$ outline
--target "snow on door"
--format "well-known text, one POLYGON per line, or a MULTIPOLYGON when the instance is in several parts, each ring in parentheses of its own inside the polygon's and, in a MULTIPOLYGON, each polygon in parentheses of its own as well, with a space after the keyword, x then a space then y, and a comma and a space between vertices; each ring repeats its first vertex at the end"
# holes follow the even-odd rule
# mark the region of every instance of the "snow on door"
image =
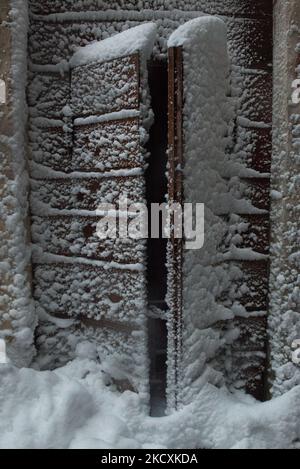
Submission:
MULTIPOLYGON (((70 83, 65 91, 66 101, 63 108, 63 122, 56 122, 55 112, 45 123, 47 130, 40 142, 40 159, 31 163, 33 180, 31 202, 33 216, 34 266, 35 297, 40 315, 38 334, 39 360, 44 366, 56 366, 73 355, 76 348, 79 353, 94 353, 92 348, 77 344, 89 338, 95 345, 104 369, 121 388, 138 390, 148 395, 148 360, 146 326, 146 245, 144 240, 118 239, 100 240, 96 233, 97 225, 101 217, 97 210, 102 203, 116 204, 121 196, 127 196, 128 204, 145 202, 145 182, 146 152, 144 148, 151 122, 150 101, 147 78, 147 61, 151 54, 156 34, 156 25, 146 24, 78 50, 70 61, 70 74, 61 83, 70 83)), ((118 211, 118 217, 125 215, 118 211)))
POLYGON ((250 168, 246 168, 230 157, 232 126, 234 119, 234 99, 230 97, 229 66, 226 25, 217 17, 203 17, 188 22, 172 34, 169 43, 169 201, 183 203, 205 203, 205 241, 201 250, 185 250, 185 241, 176 238, 174 231, 168 247, 168 302, 170 310, 169 321, 169 360, 168 387, 169 407, 174 408, 190 402, 205 384, 211 383, 219 386, 237 384, 254 393, 262 386, 262 373, 265 368, 265 346, 264 337, 267 294, 267 258, 265 254, 268 242, 267 228, 268 222, 267 205, 268 191, 260 174, 250 168))

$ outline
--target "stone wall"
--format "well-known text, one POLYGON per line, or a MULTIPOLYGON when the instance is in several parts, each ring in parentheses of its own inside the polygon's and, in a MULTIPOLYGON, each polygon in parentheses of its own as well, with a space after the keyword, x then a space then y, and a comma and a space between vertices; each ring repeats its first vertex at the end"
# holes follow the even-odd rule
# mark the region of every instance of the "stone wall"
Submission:
POLYGON ((276 0, 274 4, 274 100, 273 123, 272 195, 271 272, 270 317, 269 321, 270 331, 270 350, 272 370, 271 379, 273 386, 272 393, 276 396, 295 386, 300 384, 300 372, 299 367, 292 363, 292 344, 295 339, 300 339, 299 264, 298 252, 299 247, 299 201, 300 203, 298 178, 299 170, 299 140, 300 104, 292 104, 292 82, 300 76, 296 69, 299 62, 299 48, 296 52, 296 47, 300 40, 300 3, 296 0, 276 0))
POLYGON ((26 3, 22 0, 2 0, 0 8, 0 78, 5 83, 6 93, 6 100, 0 104, 0 251, 0 338, 5 339, 9 357, 13 363, 19 366, 26 366, 30 364, 34 354, 33 335, 35 320, 31 291, 30 256, 30 243, 28 225, 28 205, 27 198, 28 184, 26 166, 26 98, 25 94, 26 82, 26 62, 27 26, 28 21, 26 3))

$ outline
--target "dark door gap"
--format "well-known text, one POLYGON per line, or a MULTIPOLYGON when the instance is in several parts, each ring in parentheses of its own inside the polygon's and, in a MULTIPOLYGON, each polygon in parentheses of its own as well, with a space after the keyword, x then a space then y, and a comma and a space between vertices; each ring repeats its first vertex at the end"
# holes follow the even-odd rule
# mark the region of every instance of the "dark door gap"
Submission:
MULTIPOLYGON (((162 203, 166 201, 167 187, 166 173, 167 169, 168 123, 168 69, 166 60, 158 62, 150 62, 148 66, 150 91, 152 100, 152 107, 154 114, 154 122, 150 132, 150 136, 148 144, 149 158, 149 166, 146 173, 146 186, 149 218, 151 216, 151 203, 162 203)), ((150 395, 151 415, 155 417, 165 415, 166 403, 167 371, 167 327, 166 320, 154 317, 148 319, 148 329, 150 364, 150 395)), ((167 290, 167 275, 166 260, 167 240, 163 239, 160 232, 160 239, 152 239, 149 235, 147 246, 147 256, 148 304, 149 308, 157 308, 163 311, 167 309, 165 301, 167 290)), ((149 220, 149 230, 151 225, 149 220)))

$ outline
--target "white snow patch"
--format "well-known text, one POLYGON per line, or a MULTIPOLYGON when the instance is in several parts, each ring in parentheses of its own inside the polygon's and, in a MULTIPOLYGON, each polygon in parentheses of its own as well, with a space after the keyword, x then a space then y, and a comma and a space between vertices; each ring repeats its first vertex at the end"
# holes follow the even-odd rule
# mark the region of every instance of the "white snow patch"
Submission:
POLYGON ((137 394, 127 391, 122 394, 118 392, 110 377, 103 370, 103 366, 87 358, 96 353, 96 349, 85 342, 77 347, 78 358, 64 367, 51 372, 42 372, 29 369, 19 370, 10 365, 2 365, 0 369, 0 417, 1 421, 0 448, 51 449, 122 449, 155 448, 178 449, 186 448, 215 449, 299 449, 300 431, 300 386, 285 395, 266 403, 257 403, 253 399, 242 394, 231 395, 225 390, 208 385, 203 388, 193 403, 168 416, 157 419, 148 416, 137 394))
POLYGON ((168 47, 177 47, 185 45, 190 45, 198 41, 207 40, 207 36, 208 30, 212 43, 219 44, 222 50, 227 42, 227 35, 226 28, 223 21, 217 17, 207 16, 203 16, 187 22, 178 28, 170 37, 168 41, 168 47))
POLYGON ((157 26, 153 23, 147 23, 125 31, 117 35, 117 37, 112 37, 89 45, 79 49, 73 56, 70 61, 70 64, 72 68, 94 62, 101 63, 122 57, 128 56, 138 52, 142 54, 144 60, 147 60, 152 54, 157 32, 157 26))
POLYGON ((89 116, 85 118, 77 118, 74 120, 74 124, 78 126, 85 125, 90 125, 97 124, 110 121, 118 120, 127 119, 140 116, 140 112, 137 110, 122 110, 122 111, 106 114, 99 116, 89 116))
POLYGON ((79 264, 91 266, 101 267, 105 269, 114 269, 134 271, 138 271, 142 272, 146 269, 144 265, 139 263, 135 264, 122 264, 114 262, 108 262, 88 259, 86 258, 70 257, 58 255, 53 254, 44 252, 38 247, 35 249, 33 249, 33 261, 39 263, 52 263, 75 264, 79 264))

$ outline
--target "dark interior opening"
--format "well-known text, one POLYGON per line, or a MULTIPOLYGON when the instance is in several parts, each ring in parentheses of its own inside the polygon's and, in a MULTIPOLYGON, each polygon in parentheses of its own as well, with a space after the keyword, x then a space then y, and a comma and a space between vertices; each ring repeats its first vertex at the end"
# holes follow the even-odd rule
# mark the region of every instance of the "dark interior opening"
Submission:
POLYGON ((167 373, 167 366, 166 362, 167 358, 167 324, 165 320, 157 318, 149 318, 148 323, 149 342, 150 364, 150 415, 153 417, 165 416, 166 404, 166 395, 167 373))
MULTIPOLYGON (((166 362, 167 358, 167 326, 163 316, 167 308, 165 302, 167 290, 167 280, 166 257, 167 242, 160 233, 160 239, 148 239, 147 250, 148 264, 147 269, 148 291, 148 300, 149 308, 154 307, 162 310, 162 318, 153 318, 149 319, 150 377, 151 415, 156 416, 164 415, 166 404, 166 394, 167 372, 166 362)), ((148 69, 149 73, 149 83, 154 115, 154 123, 150 131, 150 136, 148 144, 148 150, 150 154, 146 177, 148 212, 150 218, 151 212, 150 207, 152 203, 162 203, 166 201, 167 187, 167 180, 166 176, 167 164, 168 129, 168 69, 166 61, 149 63, 148 69)), ((149 230, 151 225, 149 220, 149 230)))

